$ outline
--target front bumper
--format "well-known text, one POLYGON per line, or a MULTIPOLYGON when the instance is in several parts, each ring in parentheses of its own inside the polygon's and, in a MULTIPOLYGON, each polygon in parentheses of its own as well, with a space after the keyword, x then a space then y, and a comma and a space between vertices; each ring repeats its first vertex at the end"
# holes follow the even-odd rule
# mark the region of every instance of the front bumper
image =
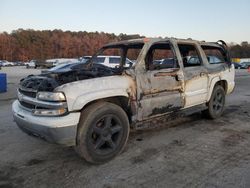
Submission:
POLYGON ((12 107, 13 114, 14 120, 20 129, 27 133, 43 138, 48 141, 54 143, 70 146, 75 145, 76 143, 77 126, 80 118, 80 112, 78 112, 70 113, 64 116, 56 117, 41 117, 32 115, 32 113, 22 108, 18 100, 17 100, 13 102, 12 107))

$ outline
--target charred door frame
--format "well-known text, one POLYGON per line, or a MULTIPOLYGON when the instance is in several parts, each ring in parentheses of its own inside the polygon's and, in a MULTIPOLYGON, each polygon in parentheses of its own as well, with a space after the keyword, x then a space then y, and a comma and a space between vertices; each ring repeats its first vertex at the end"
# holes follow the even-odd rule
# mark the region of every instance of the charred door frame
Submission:
POLYGON ((140 121, 167 114, 171 112, 176 111, 184 107, 185 100, 183 92, 184 92, 184 85, 183 66, 181 61, 180 63, 180 55, 178 51, 176 51, 176 43, 174 39, 166 39, 165 41, 159 40, 153 40, 145 44, 143 51, 139 58, 139 63, 135 69, 136 74, 137 92, 137 100, 138 104, 137 115, 137 120, 140 121), (179 65, 179 68, 164 69, 156 70, 147 70, 145 65, 146 61, 145 61, 147 54, 152 46, 158 42, 162 43, 163 42, 169 43, 179 65), (158 80, 160 84, 157 85, 158 80))

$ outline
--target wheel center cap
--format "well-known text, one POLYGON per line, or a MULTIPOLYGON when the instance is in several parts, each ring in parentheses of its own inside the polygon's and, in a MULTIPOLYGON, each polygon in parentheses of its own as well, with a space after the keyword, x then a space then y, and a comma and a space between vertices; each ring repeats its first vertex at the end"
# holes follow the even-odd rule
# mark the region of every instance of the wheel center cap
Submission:
POLYGON ((110 131, 106 129, 104 130, 103 131, 102 136, 105 137, 107 137, 110 133, 108 132, 110 131))

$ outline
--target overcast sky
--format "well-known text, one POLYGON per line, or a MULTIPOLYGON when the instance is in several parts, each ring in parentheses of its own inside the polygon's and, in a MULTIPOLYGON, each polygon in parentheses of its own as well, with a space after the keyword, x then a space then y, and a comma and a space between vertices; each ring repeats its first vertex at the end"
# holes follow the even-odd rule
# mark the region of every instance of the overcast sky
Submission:
POLYGON ((118 34, 120 33, 133 34, 139 34, 151 37, 156 37, 160 36, 165 37, 191 38, 200 40, 215 41, 222 39, 228 42, 235 42, 250 41, 250 0, 183 0, 88 0, 39 0, 0 0, 0 32, 6 31, 10 32, 19 28, 41 30, 52 29, 58 29, 76 31, 101 31, 118 34))

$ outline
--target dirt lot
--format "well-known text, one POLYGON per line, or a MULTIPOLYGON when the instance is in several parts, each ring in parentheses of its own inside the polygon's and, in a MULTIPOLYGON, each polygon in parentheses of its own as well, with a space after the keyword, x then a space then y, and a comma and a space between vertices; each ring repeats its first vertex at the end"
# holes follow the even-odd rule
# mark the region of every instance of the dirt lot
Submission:
POLYGON ((8 72, 9 92, 0 95, 0 187, 107 187, 201 187, 250 187, 250 78, 250 74, 245 70, 237 70, 236 83, 237 84, 234 93, 227 98, 227 106, 224 115, 220 119, 214 120, 204 120, 199 113, 189 117, 181 119, 170 126, 166 124, 166 126, 158 129, 132 133, 126 148, 124 152, 113 160, 105 164, 97 166, 88 164, 77 156, 73 148, 67 148, 45 142, 27 135, 20 131, 12 120, 11 108, 11 104, 15 95, 15 91, 19 79, 25 75, 39 72, 39 70, 27 70, 22 67, 16 68, 13 67, 9 68, 3 68, 0 72, 8 72))

